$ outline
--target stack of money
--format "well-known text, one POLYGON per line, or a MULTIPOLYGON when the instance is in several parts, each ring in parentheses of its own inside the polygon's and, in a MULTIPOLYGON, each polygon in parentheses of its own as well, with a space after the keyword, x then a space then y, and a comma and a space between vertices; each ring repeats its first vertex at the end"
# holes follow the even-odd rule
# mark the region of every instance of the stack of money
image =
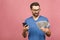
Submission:
POLYGON ((50 26, 49 22, 45 21, 38 21, 40 22, 36 22, 36 23, 39 28, 43 27, 46 28, 50 26))

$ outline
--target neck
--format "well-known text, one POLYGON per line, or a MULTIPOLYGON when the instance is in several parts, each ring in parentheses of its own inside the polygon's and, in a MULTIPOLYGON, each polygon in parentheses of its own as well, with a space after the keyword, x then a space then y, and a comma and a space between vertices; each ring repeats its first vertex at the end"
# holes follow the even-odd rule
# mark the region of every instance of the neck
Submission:
POLYGON ((35 17, 34 15, 33 18, 35 21, 38 20, 39 16, 35 17))

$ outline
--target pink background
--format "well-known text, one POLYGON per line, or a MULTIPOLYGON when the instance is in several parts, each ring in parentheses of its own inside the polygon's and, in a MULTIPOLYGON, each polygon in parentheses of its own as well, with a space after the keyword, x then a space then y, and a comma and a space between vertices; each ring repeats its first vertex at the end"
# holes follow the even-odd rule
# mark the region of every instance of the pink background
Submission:
POLYGON ((29 7, 31 3, 35 1, 39 2, 41 6, 41 10, 40 15, 42 15, 48 18, 51 25, 51 27, 50 28, 52 33, 50 38, 48 37, 47 36, 47 40, 60 40, 60 30, 59 32, 60 28, 60 0, 0 0, 0 40, 27 40, 27 37, 26 39, 22 37, 22 30, 23 28, 22 23, 26 18, 31 16, 32 13, 31 12, 29 7))

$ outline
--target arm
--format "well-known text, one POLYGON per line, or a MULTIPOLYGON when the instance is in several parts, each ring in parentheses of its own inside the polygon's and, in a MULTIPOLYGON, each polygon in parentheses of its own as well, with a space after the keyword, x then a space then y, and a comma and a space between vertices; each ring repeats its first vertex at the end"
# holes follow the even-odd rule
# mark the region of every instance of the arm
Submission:
POLYGON ((28 31, 28 27, 23 27, 23 33, 22 34, 24 38, 26 38, 28 33, 27 29, 28 31))
POLYGON ((49 28, 44 29, 47 31, 45 32, 48 37, 52 36, 51 35, 51 32, 49 28))
POLYGON ((41 28, 42 31, 46 33, 45 34, 49 37, 51 36, 51 32, 49 28, 41 28))

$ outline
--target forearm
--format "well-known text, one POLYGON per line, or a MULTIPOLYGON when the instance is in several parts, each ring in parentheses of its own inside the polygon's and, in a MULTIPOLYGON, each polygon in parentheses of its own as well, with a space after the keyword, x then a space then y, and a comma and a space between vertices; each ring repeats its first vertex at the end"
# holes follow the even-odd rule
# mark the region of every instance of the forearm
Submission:
POLYGON ((24 29, 22 34, 25 39, 27 35, 27 31, 25 30, 24 29))
POLYGON ((49 38, 51 36, 51 32, 49 31, 47 31, 46 34, 49 38))

